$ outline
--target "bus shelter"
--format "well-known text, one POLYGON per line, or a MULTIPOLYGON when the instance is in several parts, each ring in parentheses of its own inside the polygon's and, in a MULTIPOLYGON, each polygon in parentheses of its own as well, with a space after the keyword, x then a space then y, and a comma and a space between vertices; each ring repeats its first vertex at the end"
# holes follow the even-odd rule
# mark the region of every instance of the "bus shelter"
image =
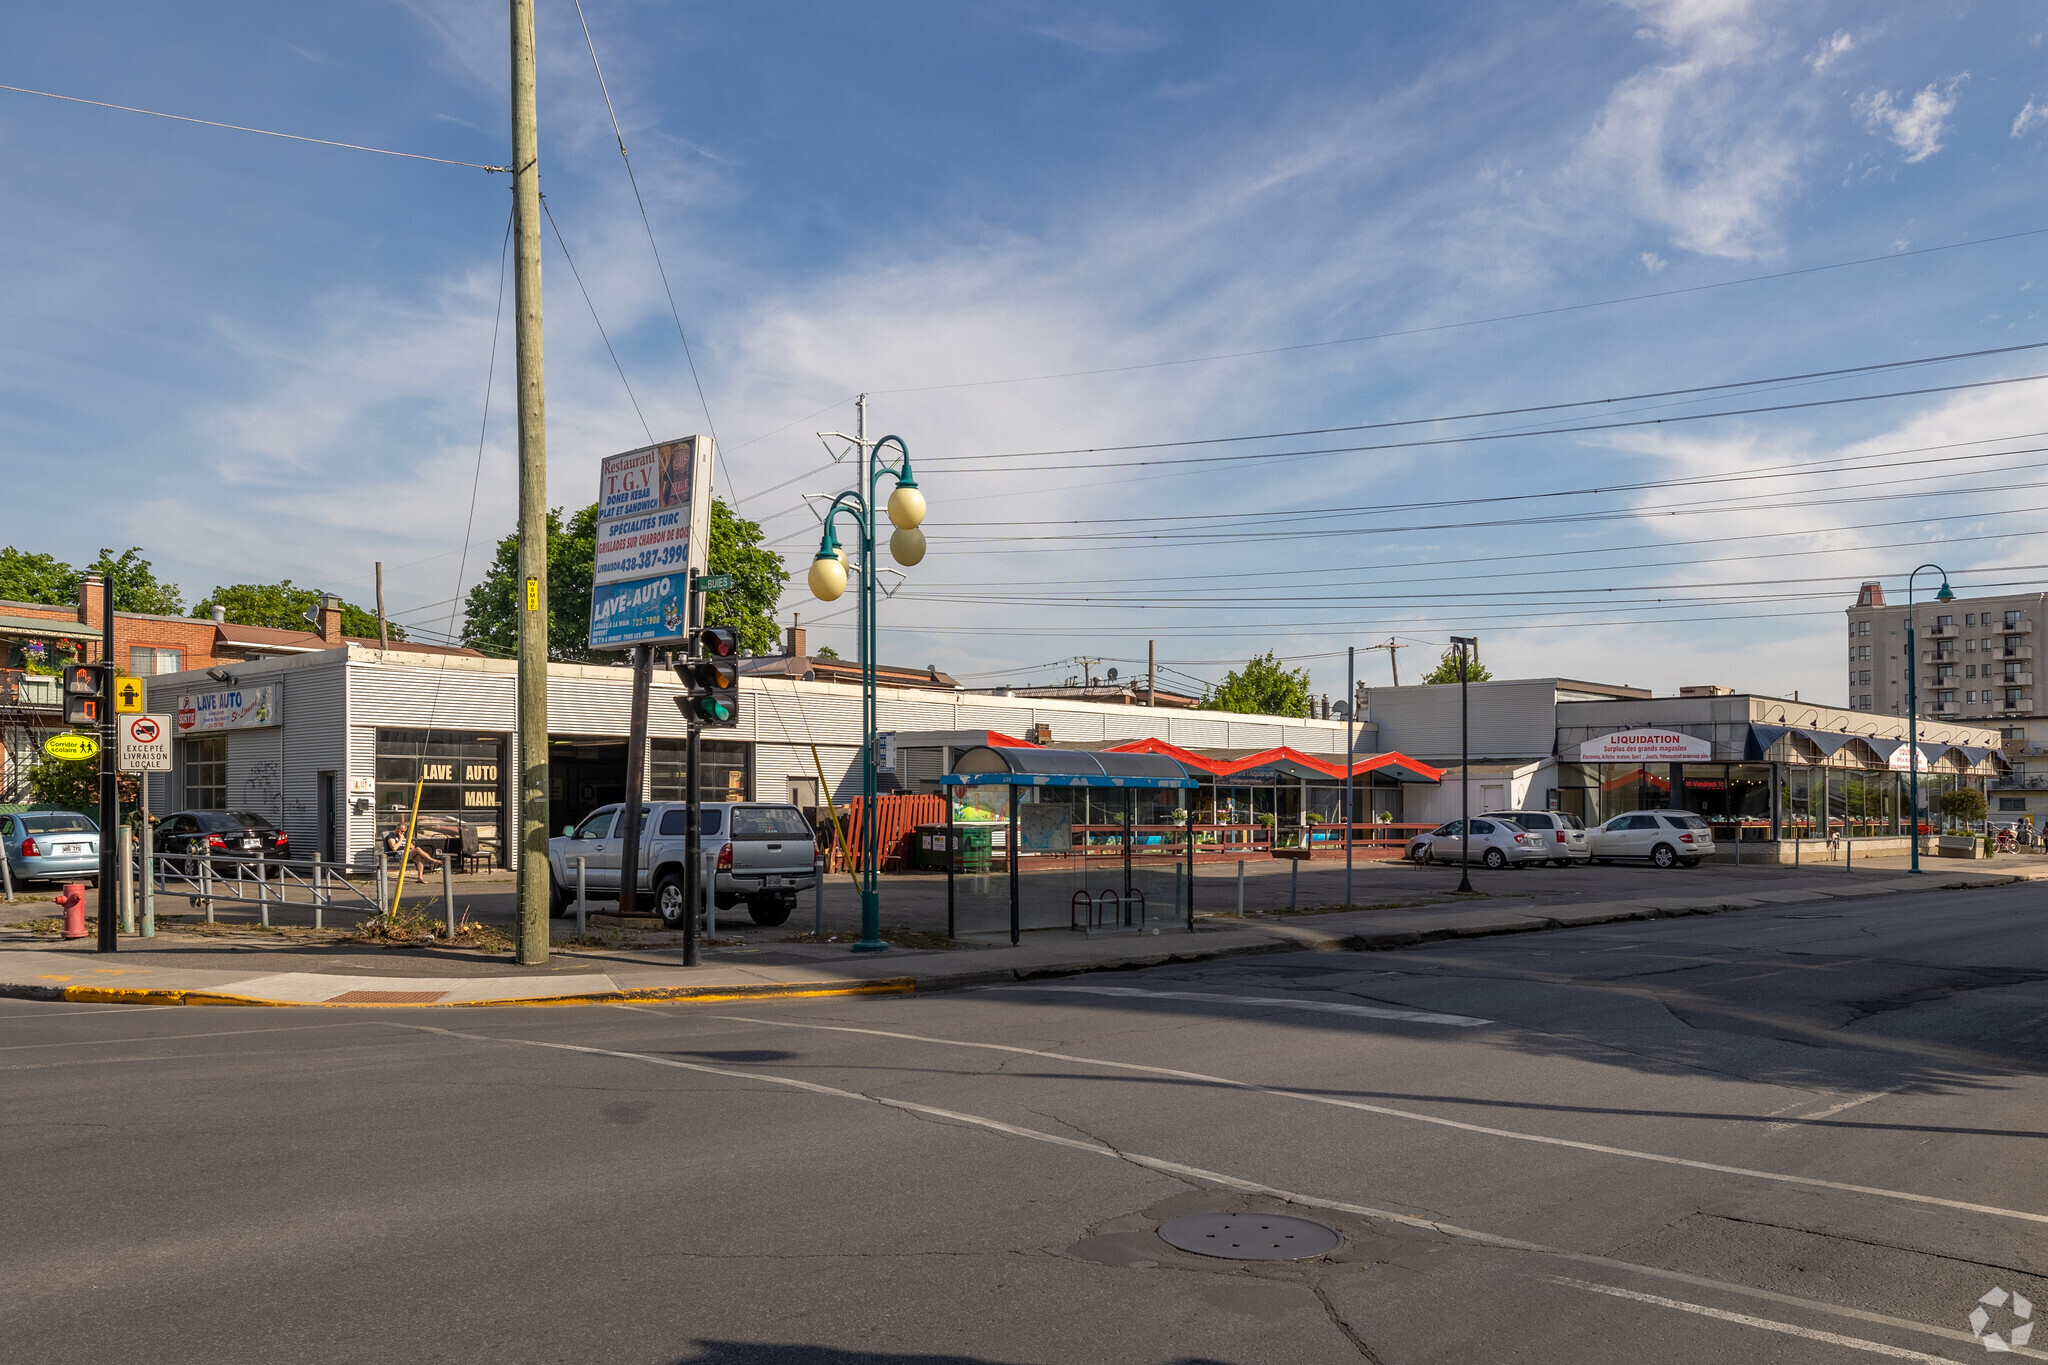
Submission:
POLYGON ((1150 753, 976 746, 963 751, 940 783, 948 798, 947 853, 949 936, 967 938, 1006 934, 1014 945, 1025 930, 1061 928, 1076 932, 1140 934, 1193 926, 1193 814, 1189 795, 1199 784, 1177 759, 1150 753))

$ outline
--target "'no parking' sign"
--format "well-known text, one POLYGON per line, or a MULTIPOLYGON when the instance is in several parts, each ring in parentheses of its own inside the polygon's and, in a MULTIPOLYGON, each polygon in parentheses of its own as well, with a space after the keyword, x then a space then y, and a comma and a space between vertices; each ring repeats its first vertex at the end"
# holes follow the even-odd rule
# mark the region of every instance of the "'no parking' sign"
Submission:
POLYGON ((117 728, 117 769, 123 772, 169 772, 172 768, 170 738, 172 730, 171 718, 166 715, 130 715, 119 716, 117 728))

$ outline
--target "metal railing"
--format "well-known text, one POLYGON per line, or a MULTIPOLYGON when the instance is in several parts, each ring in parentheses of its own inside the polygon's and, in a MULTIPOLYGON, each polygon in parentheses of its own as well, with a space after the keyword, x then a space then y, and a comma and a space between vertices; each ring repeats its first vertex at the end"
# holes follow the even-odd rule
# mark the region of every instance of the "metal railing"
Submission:
MULTIPOLYGON (((148 893, 152 896, 183 896, 192 908, 203 911, 207 924, 216 922, 216 907, 222 903, 255 905, 261 925, 271 928, 272 907, 310 907, 314 929, 323 929, 326 913, 337 909, 374 917, 386 914, 391 904, 390 866, 381 857, 368 864, 324 859, 284 859, 213 854, 178 854, 153 856, 148 893)), ((443 863, 443 882, 450 884, 449 868, 443 863)), ((443 887, 452 908, 452 884, 443 887)))

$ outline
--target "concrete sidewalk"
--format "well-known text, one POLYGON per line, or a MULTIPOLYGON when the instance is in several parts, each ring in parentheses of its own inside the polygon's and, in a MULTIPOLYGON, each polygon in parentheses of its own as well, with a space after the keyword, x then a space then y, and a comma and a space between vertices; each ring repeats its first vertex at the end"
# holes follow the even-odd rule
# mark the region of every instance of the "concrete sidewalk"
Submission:
POLYGON ((448 948, 387 948, 355 944, 124 938, 118 955, 97 955, 89 941, 11 941, 0 947, 0 997, 156 1005, 199 1004, 419 1007, 425 1005, 553 1005, 875 994, 956 989, 1017 980, 1265 952, 1380 950, 1436 941, 1783 905, 2048 880, 2048 866, 1939 865, 1920 876, 1875 867, 1854 876, 1773 877, 1756 883, 1634 898, 1538 904, 1529 896, 1503 896, 1409 907, 1276 916, 1205 915, 1194 929, 1107 938, 1041 930, 1017 945, 899 948, 877 955, 853 955, 841 945, 764 940, 706 948, 700 966, 686 969, 674 947, 561 952, 541 967, 520 967, 499 956, 448 948))

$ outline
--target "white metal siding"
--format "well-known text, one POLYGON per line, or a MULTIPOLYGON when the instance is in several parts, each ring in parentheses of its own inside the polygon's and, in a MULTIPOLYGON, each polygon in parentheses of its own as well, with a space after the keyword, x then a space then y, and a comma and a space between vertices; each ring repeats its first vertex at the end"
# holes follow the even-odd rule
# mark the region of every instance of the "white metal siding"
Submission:
POLYGON ((1194 749, 1230 747, 1230 724, 1224 720, 1175 715, 1167 719, 1167 732, 1164 738, 1180 747, 1194 749))

